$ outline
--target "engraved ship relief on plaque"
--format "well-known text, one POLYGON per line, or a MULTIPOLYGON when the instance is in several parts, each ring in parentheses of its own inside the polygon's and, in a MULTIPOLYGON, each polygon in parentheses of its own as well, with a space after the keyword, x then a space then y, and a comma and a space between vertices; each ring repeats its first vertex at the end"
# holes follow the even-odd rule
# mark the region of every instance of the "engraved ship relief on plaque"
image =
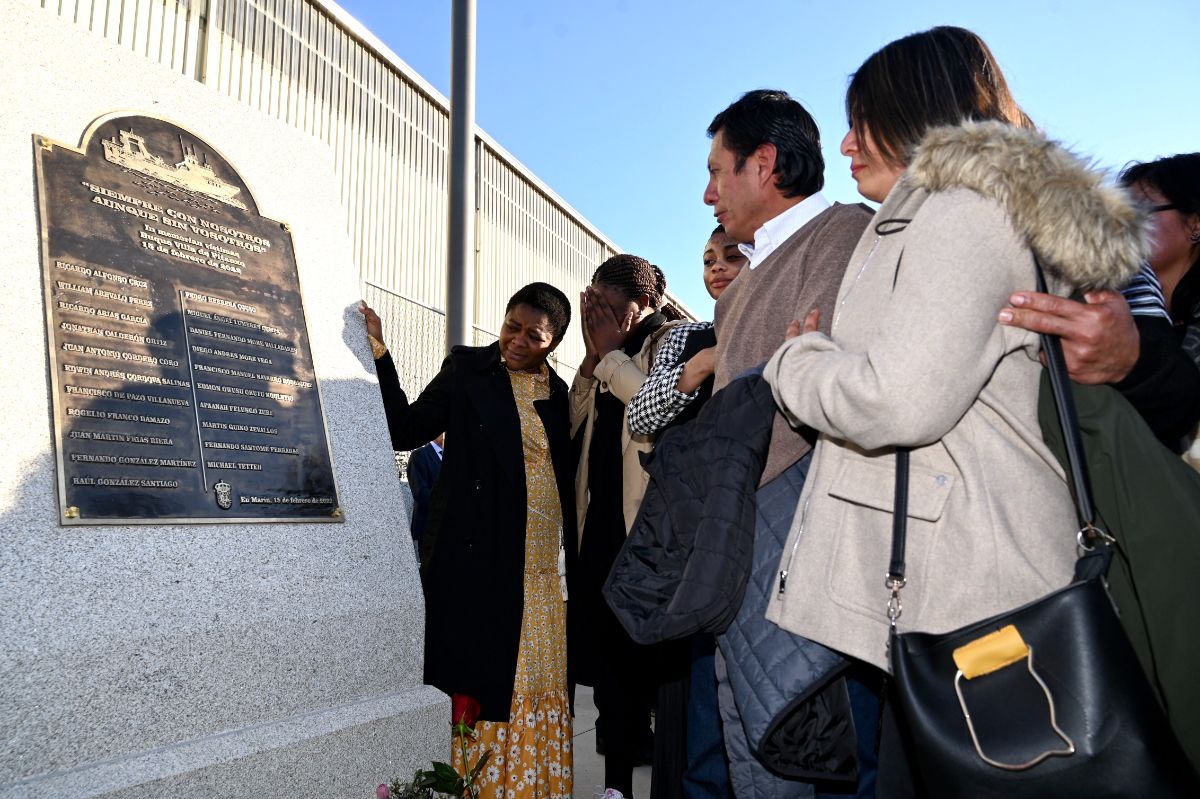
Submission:
POLYGON ((188 146, 180 136, 183 159, 172 166, 162 158, 149 152, 142 137, 132 131, 120 130, 118 137, 102 140, 105 157, 108 161, 128 169, 134 170, 188 191, 197 192, 245 210, 246 206, 235 196, 241 192, 240 188, 217 177, 210 165, 198 157, 194 146, 188 146))
POLYGON ((34 135, 60 516, 63 525, 307 521, 342 520, 319 389, 314 372, 294 250, 288 226, 262 216, 241 175, 211 145, 174 123, 148 116, 113 115, 96 121, 85 132, 80 150, 34 135))

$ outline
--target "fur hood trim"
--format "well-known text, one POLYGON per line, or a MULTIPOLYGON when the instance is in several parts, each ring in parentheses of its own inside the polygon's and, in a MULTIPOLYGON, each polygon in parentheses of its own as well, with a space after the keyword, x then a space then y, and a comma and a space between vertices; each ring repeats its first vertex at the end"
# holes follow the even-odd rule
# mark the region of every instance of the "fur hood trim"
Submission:
POLYGON ((965 187, 997 202, 1008 212, 1014 226, 1038 255, 1046 269, 1083 290, 1124 287, 1148 256, 1144 216, 1124 189, 1103 185, 1104 174, 1089 167, 1089 163, 1037 132, 990 121, 931 129, 917 150, 904 178, 912 185, 933 192, 965 187))

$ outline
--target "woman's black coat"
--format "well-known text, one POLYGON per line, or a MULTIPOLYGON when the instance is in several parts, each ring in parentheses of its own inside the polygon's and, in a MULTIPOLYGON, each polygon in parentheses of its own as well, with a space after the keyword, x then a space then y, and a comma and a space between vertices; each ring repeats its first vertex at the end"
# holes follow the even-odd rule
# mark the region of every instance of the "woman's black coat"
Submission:
MULTIPOLYGON (((507 370, 501 363, 497 343, 484 347, 454 346, 439 373, 411 404, 400 387, 390 354, 376 361, 392 445, 397 450, 410 450, 446 433, 442 470, 433 492, 423 550, 422 578, 426 604, 424 681, 450 694, 468 694, 481 702, 483 720, 509 721, 522 620, 526 522, 526 487, 520 422, 507 370)), ((549 399, 534 403, 547 434, 564 521, 564 541, 576 541, 574 485, 575 455, 570 436, 566 385, 551 369, 549 399)), ((568 569, 576 547, 567 546, 568 569)))

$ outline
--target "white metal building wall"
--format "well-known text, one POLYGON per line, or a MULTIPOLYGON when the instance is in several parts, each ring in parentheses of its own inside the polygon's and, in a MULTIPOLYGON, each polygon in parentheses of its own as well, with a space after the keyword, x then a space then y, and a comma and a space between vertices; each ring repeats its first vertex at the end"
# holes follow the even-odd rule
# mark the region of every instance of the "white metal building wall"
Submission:
MULTIPOLYGON (((433 376, 443 356, 448 172, 449 102, 335 3, 310 0, 39 0, 44 10, 196 80, 327 142, 333 151, 347 230, 366 299, 384 318, 385 333, 408 391, 418 391, 433 376)), ((475 342, 494 340, 508 297, 520 286, 537 279, 560 287, 573 299, 601 261, 620 250, 482 131, 476 131, 476 203, 475 342)), ((583 352, 577 321, 556 354, 554 365, 569 383, 583 352)))

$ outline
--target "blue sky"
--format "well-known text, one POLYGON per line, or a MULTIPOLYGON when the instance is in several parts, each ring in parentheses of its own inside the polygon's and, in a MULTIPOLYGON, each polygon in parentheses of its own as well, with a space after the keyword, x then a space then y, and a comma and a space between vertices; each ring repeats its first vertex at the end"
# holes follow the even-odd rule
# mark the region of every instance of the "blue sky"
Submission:
MULTIPOLYGON (((702 317, 710 317, 712 304, 702 286, 700 256, 714 219, 702 200, 709 143, 704 131, 714 115, 747 89, 783 88, 806 105, 821 127, 826 167, 826 196, 842 203, 860 200, 838 145, 847 128, 842 104, 848 77, 868 55, 892 39, 940 24, 962 25, 979 33, 996 54, 1018 101, 1046 132, 1110 170, 1132 161, 1200 149, 1200 47, 1196 46, 1197 0, 1088 1, 1074 0, 1013 0, 989 3, 937 0, 829 2, 769 0, 720 3, 698 0, 478 0, 476 122, 615 243, 664 267, 670 286, 702 317)), ((340 4, 442 93, 449 96, 451 0, 345 0, 340 4)))

